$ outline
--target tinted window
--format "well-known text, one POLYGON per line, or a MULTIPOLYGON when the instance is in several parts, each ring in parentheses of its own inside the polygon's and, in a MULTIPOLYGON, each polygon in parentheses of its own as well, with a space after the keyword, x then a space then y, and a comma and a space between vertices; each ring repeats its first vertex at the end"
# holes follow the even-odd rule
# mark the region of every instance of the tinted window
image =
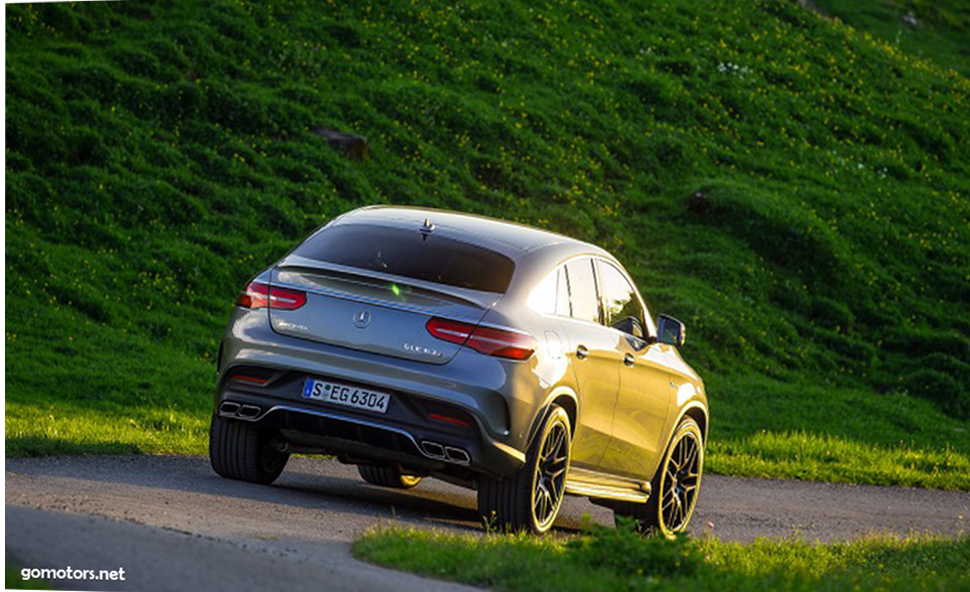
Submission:
POLYGON ((571 316, 571 307, 569 297, 567 276, 565 266, 558 267, 557 304, 556 311, 559 316, 571 316))
POLYGON ((591 259, 577 259, 566 264, 569 286, 571 309, 571 314, 573 318, 600 323, 599 301, 591 259))
POLYGON ((545 314, 565 316, 570 315, 568 288, 566 282, 565 271, 563 267, 559 267, 558 269, 550 273, 536 287, 531 294, 527 303, 529 307, 538 312, 545 314))
POLYGON ((606 310, 606 324, 611 325, 628 317, 634 317, 643 324, 644 315, 633 287, 623 274, 614 266, 605 262, 598 262, 598 267, 600 274, 601 288, 603 293, 606 310))
POLYGON ((295 255, 341 265, 475 290, 504 293, 511 279, 514 266, 510 259, 487 249, 435 235, 425 236, 418 231, 362 225, 342 225, 320 231, 294 250, 295 255))

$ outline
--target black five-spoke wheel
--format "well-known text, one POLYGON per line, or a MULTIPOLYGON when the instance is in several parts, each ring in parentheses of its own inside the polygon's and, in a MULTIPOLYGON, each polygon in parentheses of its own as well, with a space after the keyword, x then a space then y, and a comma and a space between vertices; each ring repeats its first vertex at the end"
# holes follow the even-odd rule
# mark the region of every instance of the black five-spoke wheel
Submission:
POLYGON ((569 444, 568 423, 555 422, 544 438, 534 473, 534 483, 532 499, 533 514, 540 531, 546 531, 551 526, 557 514, 563 498, 569 458, 569 444))
POLYGON ((662 462, 651 483, 652 493, 646 504, 624 502, 615 505, 615 514, 634 518, 642 531, 658 531, 665 536, 670 537, 686 528, 695 508, 703 471, 704 445, 702 432, 694 419, 686 416, 678 426, 671 439, 662 462))
POLYGON ((695 434, 692 430, 681 430, 680 438, 676 440, 667 460, 661 485, 661 511, 662 525, 666 531, 677 532, 685 529, 694 508, 701 478, 701 465, 703 450, 699 432, 695 434))
POLYGON ((541 429, 535 438, 527 454, 525 466, 513 477, 504 479, 483 477, 479 480, 478 493, 479 511, 486 524, 501 529, 524 530, 537 534, 543 534, 551 528, 559 512, 565 492, 565 487, 569 466, 571 438, 571 429, 568 415, 562 408, 554 405, 549 410, 541 429))

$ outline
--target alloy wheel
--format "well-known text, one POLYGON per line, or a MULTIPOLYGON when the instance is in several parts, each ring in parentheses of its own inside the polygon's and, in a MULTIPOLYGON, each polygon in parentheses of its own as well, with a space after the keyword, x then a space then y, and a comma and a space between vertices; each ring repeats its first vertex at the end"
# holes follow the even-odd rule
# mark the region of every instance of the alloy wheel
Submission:
POLYGON ((544 531, 550 527, 557 514, 563 498, 569 457, 569 439, 566 424, 557 421, 546 434, 540 451, 533 482, 532 509, 535 522, 539 530, 544 531))
POLYGON ((662 486, 662 496, 661 515, 665 529, 669 532, 678 532, 685 527, 693 511, 700 482, 702 455, 701 441, 693 431, 685 431, 675 444, 667 460, 662 486))

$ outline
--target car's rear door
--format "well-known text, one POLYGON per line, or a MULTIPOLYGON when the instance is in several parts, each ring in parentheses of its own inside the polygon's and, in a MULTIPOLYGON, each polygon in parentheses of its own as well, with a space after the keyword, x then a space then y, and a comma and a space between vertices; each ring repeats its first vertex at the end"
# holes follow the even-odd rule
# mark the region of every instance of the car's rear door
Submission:
POLYGON ((566 268, 570 295, 571 313, 569 317, 561 319, 568 343, 567 354, 575 374, 580 404, 577 424, 573 441, 571 465, 592 470, 598 466, 610 442, 622 361, 622 357, 616 348, 616 337, 601 324, 602 310, 591 257, 583 257, 566 262, 566 268))

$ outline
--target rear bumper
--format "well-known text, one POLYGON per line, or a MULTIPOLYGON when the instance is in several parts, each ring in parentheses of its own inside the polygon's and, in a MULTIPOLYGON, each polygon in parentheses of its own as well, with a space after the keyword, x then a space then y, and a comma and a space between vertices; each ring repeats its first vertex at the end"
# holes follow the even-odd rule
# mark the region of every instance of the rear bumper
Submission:
POLYGON ((222 341, 219 383, 213 402, 217 413, 235 420, 253 422, 277 432, 295 447, 321 449, 379 462, 391 462, 432 471, 468 471, 496 476, 510 476, 524 464, 529 428, 537 415, 544 393, 537 383, 529 362, 506 362, 470 351, 461 351, 446 365, 434 365, 363 352, 278 334, 270 327, 265 311, 247 311, 236 308, 222 341), (310 378, 331 381, 392 394, 392 403, 384 414, 340 406, 301 397, 305 381, 310 378), (272 376, 262 386, 231 379, 239 368, 262 368, 272 376), (464 426, 429 420, 430 411, 438 411, 439 407, 454 410, 469 423, 464 426))
POLYGON ((452 472, 458 474, 469 471, 499 477, 510 476, 524 464, 524 458, 521 453, 483 435, 476 426, 470 426, 459 432, 453 429, 438 429, 434 426, 406 425, 384 419, 357 414, 352 410, 282 400, 228 389, 223 392, 216 408, 217 414, 228 419, 254 423, 265 429, 278 433, 281 439, 298 450, 305 449, 345 454, 350 457, 380 463, 397 464, 430 472, 452 472))

